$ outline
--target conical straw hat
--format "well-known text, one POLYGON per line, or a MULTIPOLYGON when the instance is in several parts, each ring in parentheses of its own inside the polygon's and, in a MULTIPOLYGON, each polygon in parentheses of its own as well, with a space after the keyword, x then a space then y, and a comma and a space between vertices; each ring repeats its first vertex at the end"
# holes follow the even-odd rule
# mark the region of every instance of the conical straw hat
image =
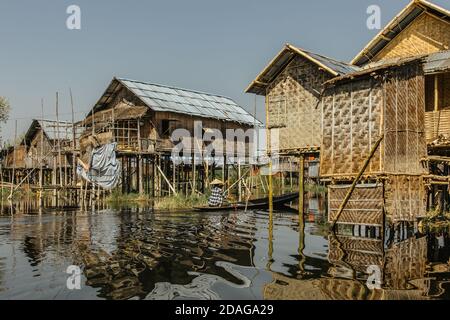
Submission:
POLYGON ((211 185, 224 185, 224 184, 221 180, 217 179, 213 180, 210 184, 211 185))

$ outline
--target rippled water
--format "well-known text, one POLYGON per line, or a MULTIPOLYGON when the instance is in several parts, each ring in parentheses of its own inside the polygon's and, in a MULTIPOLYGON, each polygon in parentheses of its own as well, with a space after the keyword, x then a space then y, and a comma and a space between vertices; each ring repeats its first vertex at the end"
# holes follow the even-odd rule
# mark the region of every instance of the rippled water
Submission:
POLYGON ((0 216, 0 299, 280 299, 361 299, 448 298, 448 237, 446 233, 425 237, 416 232, 405 232, 401 229, 392 229, 384 247, 382 240, 330 235, 324 221, 325 213, 311 209, 302 222, 295 212, 276 212, 270 220, 268 212, 180 213, 156 213, 143 209, 123 209, 84 213, 75 211, 67 212, 48 212, 41 214, 16 214, 12 216, 0 216), (367 276, 366 272, 369 265, 380 265, 384 290, 369 290, 366 284, 367 276), (65 284, 69 276, 65 271, 69 265, 81 266, 81 290, 69 290, 65 284))

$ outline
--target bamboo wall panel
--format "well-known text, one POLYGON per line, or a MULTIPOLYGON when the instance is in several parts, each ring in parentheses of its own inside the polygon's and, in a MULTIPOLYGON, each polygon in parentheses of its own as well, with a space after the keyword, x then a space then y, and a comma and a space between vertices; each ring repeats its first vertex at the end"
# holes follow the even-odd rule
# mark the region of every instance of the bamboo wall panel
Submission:
POLYGON ((288 65, 268 87, 266 97, 268 116, 268 129, 277 128, 279 131, 279 143, 280 151, 287 151, 295 149, 303 149, 316 148, 320 146, 321 138, 321 117, 320 94, 323 82, 331 78, 329 74, 320 69, 314 64, 302 57, 296 57, 288 65))
MULTIPOLYGON (((339 223, 356 224, 380 226, 383 224, 383 208, 384 204, 383 199, 383 187, 380 183, 376 185, 357 185, 345 208, 339 218, 339 223)), ((330 223, 336 219, 339 208, 348 191, 351 186, 331 185, 328 188, 328 219, 330 223)))
POLYGON ((355 176, 362 167, 373 145, 380 135, 384 133, 384 139, 375 154, 365 172, 366 175, 385 174, 420 174, 425 173, 420 160, 427 156, 424 121, 425 113, 424 77, 421 66, 417 64, 410 64, 390 71, 383 76, 362 78, 345 83, 338 83, 325 91, 322 101, 323 111, 323 137, 321 161, 321 170, 322 176, 331 176, 336 177, 355 176))
POLYGON ((384 161, 384 172, 389 173, 421 174, 425 172, 420 162, 427 154, 424 123, 425 109, 425 86, 423 72, 419 65, 414 64, 395 69, 389 75, 386 80, 384 85, 385 95, 385 118, 384 161))
POLYGON ((7 168, 26 168, 26 146, 22 145, 19 145, 14 148, 15 149, 11 148, 10 152, 6 155, 4 162, 4 166, 7 168))
POLYGON ((413 22, 395 38, 371 60, 375 62, 376 61, 402 57, 406 57, 446 50, 450 49, 450 24, 442 21, 430 15, 425 13, 413 22))
MULTIPOLYGON (((381 84, 372 79, 364 79, 356 82, 342 84, 326 90, 323 99, 323 131, 321 165, 321 175, 326 176, 342 176, 355 174, 359 171, 381 131, 381 122, 383 110, 383 93, 381 84)), ((381 162, 381 148, 379 148, 372 159, 369 167, 366 172, 380 172, 381 162)))

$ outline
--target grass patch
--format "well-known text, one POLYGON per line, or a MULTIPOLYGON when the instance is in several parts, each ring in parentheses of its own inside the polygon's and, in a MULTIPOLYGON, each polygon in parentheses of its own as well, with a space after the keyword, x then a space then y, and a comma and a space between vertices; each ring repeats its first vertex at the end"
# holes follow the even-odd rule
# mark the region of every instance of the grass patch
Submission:
POLYGON ((327 187, 322 185, 316 184, 306 184, 305 186, 305 190, 306 192, 310 192, 316 194, 327 194, 327 187))
POLYGON ((143 195, 136 193, 123 193, 119 190, 115 190, 111 192, 111 194, 106 198, 106 202, 108 203, 117 205, 133 203, 148 203, 152 202, 151 198, 147 195, 143 195))
MULTIPOLYGON (((17 201, 36 196, 36 193, 35 193, 29 189, 19 188, 18 189, 14 191, 13 196, 11 200, 13 201, 17 201)), ((9 199, 8 198, 11 193, 11 188, 1 188, 0 193, 1 198, 5 201, 9 199)))
POLYGON ((154 205, 154 209, 159 210, 170 210, 189 209, 195 206, 199 206, 206 205, 208 199, 206 195, 201 195, 195 194, 186 196, 178 194, 179 195, 174 195, 165 197, 158 199, 156 199, 154 205))
POLYGON ((450 230, 450 213, 445 213, 441 214, 437 211, 430 211, 427 213, 427 217, 420 221, 419 226, 421 226, 425 232, 439 232, 447 230, 450 230))

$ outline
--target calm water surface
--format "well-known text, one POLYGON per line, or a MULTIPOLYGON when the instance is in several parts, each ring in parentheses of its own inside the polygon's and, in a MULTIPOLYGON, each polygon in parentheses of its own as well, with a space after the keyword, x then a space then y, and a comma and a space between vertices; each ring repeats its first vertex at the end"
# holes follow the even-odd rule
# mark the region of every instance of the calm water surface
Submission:
POLYGON ((398 228, 387 231, 386 239, 374 237, 345 235, 337 236, 330 235, 325 224, 325 214, 310 200, 310 208, 303 221, 293 212, 275 212, 271 221, 267 212, 181 213, 154 213, 145 209, 102 210, 97 212, 61 211, 50 211, 39 214, 17 214, 0 216, 0 299, 412 299, 448 299, 449 247, 447 232, 424 236, 417 231, 398 228), (81 266, 81 290, 69 290, 65 284, 69 276, 65 271, 69 265, 81 266), (368 265, 379 266, 383 290, 369 290, 366 285, 368 265))

